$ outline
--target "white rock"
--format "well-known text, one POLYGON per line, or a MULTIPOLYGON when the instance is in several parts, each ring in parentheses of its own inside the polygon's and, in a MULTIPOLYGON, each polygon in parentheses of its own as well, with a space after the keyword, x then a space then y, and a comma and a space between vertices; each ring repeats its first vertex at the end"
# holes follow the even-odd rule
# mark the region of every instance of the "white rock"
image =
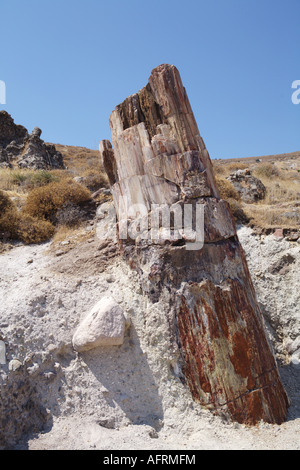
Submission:
POLYGON ((72 342, 74 349, 79 352, 86 351, 101 346, 113 346, 122 344, 124 340, 125 324, 125 319, 122 308, 110 297, 103 297, 92 309, 79 326, 73 337, 72 342))
POLYGON ((19 369, 21 366, 22 368, 22 361, 21 363, 18 359, 14 359, 9 362, 9 370, 14 372, 15 371, 19 369))
POLYGON ((1 365, 5 365, 6 363, 6 349, 5 342, 1 340, 0 343, 0 363, 1 365))

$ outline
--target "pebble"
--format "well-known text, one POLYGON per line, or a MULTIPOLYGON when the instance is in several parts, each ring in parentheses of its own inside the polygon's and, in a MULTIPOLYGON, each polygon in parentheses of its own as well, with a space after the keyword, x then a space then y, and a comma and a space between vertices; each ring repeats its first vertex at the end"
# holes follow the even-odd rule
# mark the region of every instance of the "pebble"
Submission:
POLYGON ((18 359, 14 359, 9 362, 9 370, 14 372, 21 368, 22 366, 22 361, 21 363, 18 359))

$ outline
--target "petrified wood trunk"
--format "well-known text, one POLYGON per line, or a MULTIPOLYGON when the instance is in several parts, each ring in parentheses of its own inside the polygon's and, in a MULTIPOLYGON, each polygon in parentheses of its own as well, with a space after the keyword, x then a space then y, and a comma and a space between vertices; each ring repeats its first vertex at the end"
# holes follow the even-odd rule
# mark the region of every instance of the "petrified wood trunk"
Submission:
POLYGON ((183 373, 194 399, 214 411, 226 411, 239 423, 254 424, 261 420, 273 423, 284 422, 289 401, 281 383, 275 359, 268 342, 243 250, 237 237, 235 224, 227 203, 220 199, 209 155, 200 134, 178 71, 173 65, 161 65, 152 71, 147 86, 118 105, 110 116, 113 147, 109 141, 101 141, 100 151, 111 185, 119 226, 120 242, 130 265, 141 273, 141 282, 151 301, 156 303, 163 288, 167 288, 174 299, 170 308, 175 310, 177 341, 182 351, 183 373), (180 208, 183 212, 188 205, 193 208, 191 214, 201 205, 204 224, 201 241, 195 235, 195 222, 191 223, 192 233, 172 219, 168 238, 162 235, 168 227, 163 225, 154 233, 148 215, 157 216, 156 211, 164 207, 180 208), (135 231, 136 237, 129 236, 128 227, 133 221, 138 219, 140 231, 135 231))

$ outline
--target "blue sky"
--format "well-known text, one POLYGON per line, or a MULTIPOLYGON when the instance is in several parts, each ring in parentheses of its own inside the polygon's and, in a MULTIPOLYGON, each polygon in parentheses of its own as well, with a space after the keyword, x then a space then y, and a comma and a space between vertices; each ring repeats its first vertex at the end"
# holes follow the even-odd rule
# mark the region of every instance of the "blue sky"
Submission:
POLYGON ((6 83, 6 105, 0 105, 0 109, 6 109, 13 117, 16 123, 24 125, 30 132, 36 125, 43 130, 42 138, 48 142, 82 146, 97 150, 99 141, 111 137, 108 121, 111 111, 129 95, 141 89, 147 82, 152 69, 162 63, 174 64, 179 70, 186 89, 202 136, 212 158, 248 157, 300 150, 300 106, 292 103, 292 82, 300 79, 300 0, 34 0, 0 0, 0 79, 6 83))

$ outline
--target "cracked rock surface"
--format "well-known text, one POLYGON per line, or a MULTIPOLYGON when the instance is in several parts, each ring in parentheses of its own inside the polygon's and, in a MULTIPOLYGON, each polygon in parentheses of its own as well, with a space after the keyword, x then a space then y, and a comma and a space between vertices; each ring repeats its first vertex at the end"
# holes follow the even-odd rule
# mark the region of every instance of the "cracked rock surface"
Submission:
POLYGON ((21 168, 44 169, 55 169, 64 168, 63 159, 61 153, 57 151, 54 145, 46 144, 40 137, 42 132, 40 128, 35 127, 30 135, 26 128, 20 125, 16 125, 10 115, 5 111, 0 111, 0 167, 6 167, 10 168, 14 164, 21 168))
MULTIPOLYGON (((169 317, 172 341, 180 347, 179 369, 183 380, 187 383, 194 399, 215 412, 226 412, 239 423, 254 424, 262 420, 272 423, 281 423, 286 419, 288 399, 280 379, 275 358, 268 342, 263 321, 244 253, 238 238, 234 220, 228 205, 219 196, 208 152, 200 135, 186 92, 177 69, 171 65, 163 64, 153 70, 145 88, 128 98, 114 109, 110 117, 112 144, 103 140, 100 145, 102 160, 109 177, 119 225, 119 234, 132 224, 137 214, 143 228, 138 237, 132 237, 132 230, 120 242, 124 256, 130 266, 138 272, 143 290, 153 304, 158 302, 165 288, 172 299, 169 309, 160 313, 169 317), (180 208, 184 214, 188 204, 194 212, 200 205, 203 209, 204 229, 202 239, 193 247, 193 239, 174 217, 172 237, 158 241, 152 238, 153 215, 158 207, 180 208), (149 229, 147 218, 151 220, 149 229)), ((163 219, 158 231, 163 234, 168 228, 163 219)))

